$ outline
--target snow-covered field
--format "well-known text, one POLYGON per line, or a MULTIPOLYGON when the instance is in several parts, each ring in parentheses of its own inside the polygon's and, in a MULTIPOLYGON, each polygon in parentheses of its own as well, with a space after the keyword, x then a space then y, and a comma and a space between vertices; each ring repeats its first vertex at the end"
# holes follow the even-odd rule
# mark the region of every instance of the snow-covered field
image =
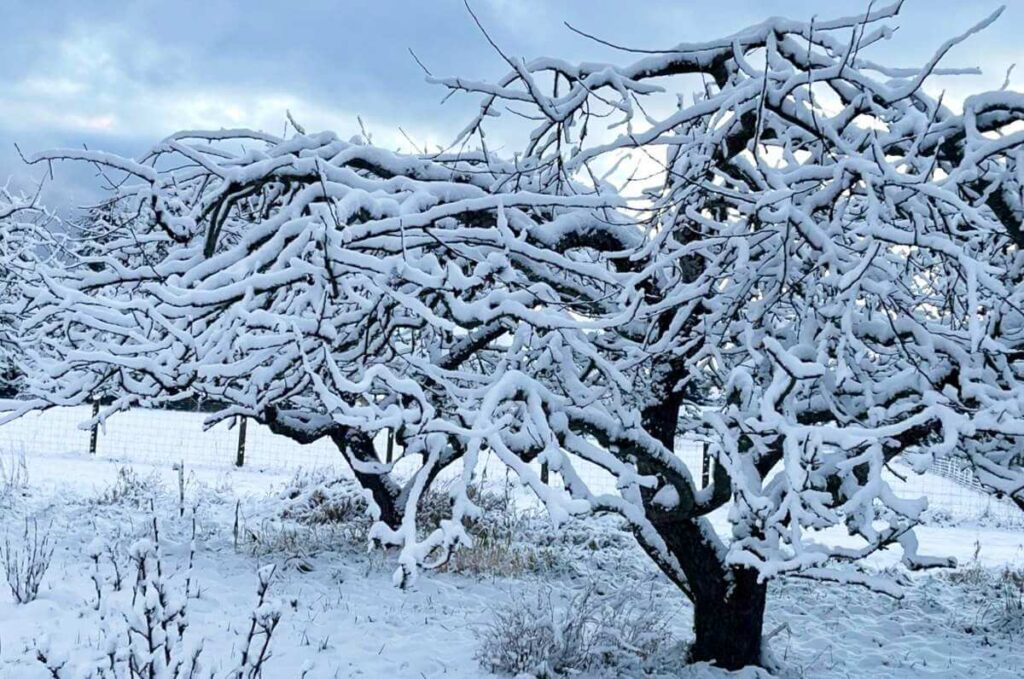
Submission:
MULTIPOLYGON (((203 642, 202 663, 223 677, 237 659, 256 598, 257 569, 277 565, 270 592, 280 606, 281 622, 273 637, 266 677, 492 677, 481 659, 481 644, 497 615, 541 597, 555 599, 557 608, 584 590, 611 598, 621 588, 638 604, 622 615, 627 628, 656 627, 661 635, 657 655, 645 665, 652 676, 722 676, 708 667, 671 668, 687 640, 691 614, 681 595, 664 581, 612 519, 592 519, 553 530, 522 500, 514 513, 519 517, 506 542, 469 564, 471 573, 435 572, 423 576, 406 592, 391 585, 393 564, 386 553, 366 551, 361 535, 346 524, 306 523, 282 516, 281 490, 298 485, 290 472, 185 465, 185 516, 179 516, 178 473, 168 464, 136 463, 126 473, 123 461, 74 453, 34 453, 24 456, 27 480, 20 477, 18 456, 3 453, 8 488, 0 503, 4 529, 16 543, 28 516, 50 530, 56 549, 37 601, 17 605, 5 587, 0 593, 0 677, 26 678, 51 676, 35 656, 41 647, 54 663, 68 658, 64 676, 86 676, 84 669, 102 656, 106 628, 115 629, 130 606, 129 586, 112 593, 113 570, 102 556, 98 572, 90 554, 120 554, 125 571, 129 544, 151 534, 150 517, 157 516, 163 558, 173 589, 183 591, 194 512, 197 537, 185 636, 188 644, 203 642), (94 577, 102 583, 99 606, 94 577), (641 614, 653 609, 653 622, 641 614)), ((1024 674, 1022 587, 1018 574, 1024 573, 1024 531, 975 524, 970 526, 932 525, 920 529, 923 552, 955 555, 963 565, 957 571, 914 574, 901 601, 859 589, 793 580, 772 586, 766 628, 781 674, 796 677, 1018 677, 1024 674)), ((607 669, 606 676, 640 676, 641 664, 607 669)), ((880 553, 871 562, 878 570, 892 566, 896 558, 880 553)))

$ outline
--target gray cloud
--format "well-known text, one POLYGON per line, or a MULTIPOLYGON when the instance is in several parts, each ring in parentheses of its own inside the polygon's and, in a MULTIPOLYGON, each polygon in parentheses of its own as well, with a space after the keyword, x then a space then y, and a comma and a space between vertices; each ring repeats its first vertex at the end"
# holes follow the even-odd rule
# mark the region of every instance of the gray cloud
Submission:
MULTIPOLYGON (((84 2, 8 0, 5 9, 5 38, 0 47, 0 176, 39 175, 20 164, 10 141, 28 150, 85 143, 132 154, 180 128, 244 126, 280 131, 288 108, 310 129, 329 128, 346 135, 357 130, 356 115, 362 116, 381 144, 401 145, 400 125, 419 142, 440 143, 450 138, 475 109, 475 102, 458 98, 440 107, 443 91, 428 84, 407 51, 412 47, 435 74, 493 78, 506 67, 482 37, 459 0, 374 0, 282 2, 84 2)), ((473 7, 494 38, 512 55, 556 55, 571 59, 627 60, 632 58, 576 36, 561 25, 564 20, 623 44, 660 47, 732 32, 775 13, 802 18, 856 13, 867 5, 860 1, 765 0, 693 1, 650 0, 630 3, 610 1, 474 0, 473 7)), ((877 57, 908 64, 921 63, 941 41, 993 10, 997 2, 908 1, 896 39, 877 50, 877 57)), ((969 83, 940 82, 954 93, 1001 83, 1005 68, 1021 54, 1016 27, 1024 24, 1024 8, 1015 3, 997 25, 950 56, 953 64, 982 64, 988 74, 969 83)), ((89 178, 81 173, 73 177, 71 193, 89 178)))

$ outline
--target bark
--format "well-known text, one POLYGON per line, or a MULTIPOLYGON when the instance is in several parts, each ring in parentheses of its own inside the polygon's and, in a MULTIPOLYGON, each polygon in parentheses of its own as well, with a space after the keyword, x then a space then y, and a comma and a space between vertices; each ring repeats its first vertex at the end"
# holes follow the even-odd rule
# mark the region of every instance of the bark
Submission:
POLYGON ((705 520, 699 518, 657 524, 658 532, 685 575, 685 579, 679 578, 678 571, 662 560, 640 534, 636 536, 641 545, 669 577, 690 599, 694 607, 694 639, 687 662, 708 662, 724 669, 735 670, 748 666, 763 666, 762 644, 767 588, 765 583, 758 583, 756 570, 725 565, 719 544, 713 539, 709 539, 705 531, 713 530, 705 520))
POLYGON ((380 511, 379 519, 393 529, 397 529, 400 525, 403 517, 403 507, 399 505, 398 500, 401 495, 399 486, 386 474, 364 472, 359 470, 353 460, 362 463, 380 463, 372 438, 365 434, 345 427, 340 427, 330 432, 330 438, 346 458, 350 460, 350 466, 357 481, 363 489, 369 490, 380 511))
MULTIPOLYGON (((692 486, 677 483, 676 488, 681 491, 681 503, 673 510, 666 511, 654 504, 652 491, 643 491, 646 515, 678 566, 670 561, 638 531, 634 533, 639 543, 665 573, 694 604, 694 639, 689 653, 688 662, 708 662, 727 670, 737 670, 747 666, 763 666, 762 639, 767 589, 765 583, 759 583, 756 571, 726 564, 724 547, 703 515, 706 508, 695 503, 692 486)), ((646 431, 660 440, 667 449, 673 449, 682 397, 676 390, 665 389, 659 400, 643 412, 643 424, 646 431)), ((641 461, 639 465, 642 473, 654 473, 667 481, 665 472, 641 461)), ((716 474, 715 485, 725 488, 729 485, 724 471, 716 474)))
POLYGON ((717 588, 711 592, 703 592, 699 587, 695 590, 701 592, 694 600, 694 618, 695 640, 688 657, 690 662, 706 661, 728 670, 736 670, 748 666, 762 666, 764 662, 762 650, 764 613, 766 601, 766 585, 757 581, 756 573, 748 569, 729 569, 733 576, 733 581, 728 588, 717 588))
POLYGON ((397 529, 401 523, 404 509, 399 500, 402 494, 400 486, 386 473, 370 473, 357 469, 358 463, 381 464, 371 437, 365 433, 334 422, 325 416, 297 411, 282 411, 270 406, 263 414, 262 420, 274 433, 285 436, 303 445, 312 443, 326 436, 331 440, 349 463, 355 477, 362 488, 369 490, 380 511, 380 520, 393 529, 397 529))

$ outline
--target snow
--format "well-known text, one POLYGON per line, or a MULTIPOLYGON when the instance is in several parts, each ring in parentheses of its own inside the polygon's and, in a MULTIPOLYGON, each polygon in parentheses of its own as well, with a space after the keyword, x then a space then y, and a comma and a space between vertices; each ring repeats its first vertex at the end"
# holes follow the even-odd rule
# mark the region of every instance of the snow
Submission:
MULTIPOLYGON (((209 665, 224 670, 240 640, 254 603, 259 567, 278 566, 270 594, 281 604, 282 620, 273 642, 267 677, 293 677, 306 667, 306 677, 490 677, 477 661, 477 631, 493 619, 496 608, 550 586, 562 602, 595 580, 616 587, 647 582, 670 609, 669 631, 682 642, 689 638, 692 612, 678 591, 659 574, 616 522, 589 519, 550 536, 544 529, 531 536, 551 552, 549 570, 511 575, 479 575, 433 572, 421 577, 406 591, 392 586, 393 555, 367 551, 340 526, 304 526, 281 518, 279 492, 291 479, 290 471, 189 465, 186 461, 186 507, 197 507, 197 553, 190 576, 199 597, 189 601, 187 637, 202 638, 209 665), (233 525, 237 502, 244 530, 260 536, 261 546, 233 547, 233 525), (579 531, 602 544, 599 550, 574 548, 579 531)), ((942 571, 914 575, 901 601, 859 588, 793 580, 772 584, 766 626, 773 657, 785 676, 831 679, 842 677, 1017 677, 1024 671, 1024 654, 1015 637, 996 624, 1000 595, 994 584, 959 584, 942 571)), ((0 503, 5 527, 17 526, 22 516, 31 515, 52 523, 59 547, 37 602, 16 606, 5 587, 0 593, 0 676, 30 679, 47 676, 30 651, 46 635, 52 648, 80 661, 98 642, 100 632, 89 557, 98 547, 147 533, 147 510, 128 501, 100 502, 115 481, 124 461, 82 454, 33 452, 25 457, 30 484, 0 503)), ((977 569, 995 583, 1002 568, 1024 568, 1024 532, 1018 530, 930 525, 917 530, 923 551, 956 555, 966 578, 977 569)), ((177 471, 166 463, 134 463, 133 470, 155 493, 164 555, 179 579, 189 551, 189 518, 177 519, 177 471)), ((732 676, 702 665, 657 675, 714 679, 732 676)), ((871 567, 885 570, 900 561, 898 553, 880 552, 870 558, 871 567)), ((760 674, 750 669, 737 676, 752 679, 760 674)), ((719 532, 729 524, 715 520, 719 532)))
MULTIPOLYGON (((484 478, 515 477, 514 504, 546 516, 528 535, 541 542, 580 529, 607 537, 625 526, 651 559, 701 602, 742 596, 750 569, 782 599, 805 597, 795 578, 831 584, 830 610, 816 611, 815 625, 862 606, 861 629, 885 640, 885 618, 896 618, 905 636, 939 637, 929 601, 945 616, 946 670, 968 657, 983 668, 991 655, 972 646, 979 633, 1010 662, 999 625, 950 623, 979 589, 1004 598, 1004 614, 1017 612, 1015 575, 907 575, 928 566, 1016 567, 1018 518, 1012 505, 988 498, 981 512, 943 502, 998 491, 1021 501, 1024 386, 1020 381, 1022 131, 1019 97, 989 93, 969 100, 959 115, 921 90, 937 68, 950 49, 995 21, 1001 10, 939 47, 920 70, 879 67, 861 56, 873 43, 892 38, 897 5, 824 23, 771 19, 720 40, 644 56, 622 66, 506 59, 512 71, 494 82, 439 77, 444 88, 481 97, 481 114, 460 134, 458 153, 404 154, 324 131, 280 138, 255 132, 179 132, 137 160, 92 150, 59 149, 34 155, 29 163, 80 162, 122 176, 109 201, 47 239, 36 233, 45 212, 10 222, 14 247, 0 255, 12 301, 1 304, 5 352, 25 401, 0 420, 32 461, 57 471, 8 506, 17 524, 28 510, 54 522, 63 576, 33 608, 93 625, 125 596, 115 593, 89 606, 77 605, 75 554, 128 540, 142 576, 133 593, 127 639, 158 616, 183 635, 185 612, 165 596, 169 582, 151 563, 187 554, 185 602, 194 578, 208 577, 214 590, 195 605, 196 633, 223 668, 246 620, 269 635, 279 613, 347 630, 341 598, 314 616, 306 603, 351 595, 355 619, 395 621, 370 639, 373 645, 427 633, 433 649, 444 646, 439 630, 489 618, 471 599, 496 584, 529 590, 531 570, 465 582, 445 570, 476 547, 467 525, 488 519, 471 493, 484 478), (300 442, 322 438, 323 458, 358 478, 376 552, 363 555, 350 538, 366 526, 291 526, 273 500, 274 471, 290 461, 259 459, 271 430, 300 442), (83 490, 115 458, 146 464, 180 460, 179 474, 197 472, 187 503, 164 490, 150 511, 142 497, 164 484, 117 469, 115 486, 83 490), (81 458, 82 431, 46 431, 48 413, 10 422, 24 410, 87 406, 102 395, 102 455, 81 458), (287 607, 260 600, 258 612, 244 613, 244 574, 276 559, 287 607), (978 487, 956 495, 943 480, 896 470, 909 457, 919 470, 955 457, 976 471, 978 487), (204 424, 221 422, 199 460, 191 460, 199 418, 144 410, 195 398, 219 408, 204 424), (535 126, 499 154, 487 150, 485 124, 503 104, 535 126), (665 160, 647 179, 596 180, 593 170, 652 153, 665 160), (235 442, 226 424, 241 416, 256 422, 248 468, 226 473, 235 442), (664 75, 701 74, 704 88, 668 109, 658 104, 664 75), (716 473, 701 482, 676 439, 703 440, 716 473), (404 593, 367 598, 387 568, 404 593), (388 436, 398 459, 377 459, 373 439, 388 436), (452 486, 429 518, 434 477, 452 486), (589 135, 592 119, 614 132, 589 135), (58 253, 36 267, 35 250, 58 253)), ((319 644, 332 672, 353 655, 365 672, 437 674, 436 653, 384 668, 361 656, 359 632, 350 632, 334 657, 329 642, 319 644)), ((922 671, 941 665, 940 647, 886 647, 887 670, 922 671)), ((583 558, 548 543, 553 561, 574 564, 538 577, 571 589, 582 565, 601 566, 608 550, 583 558)), ((618 545, 616 579, 643 575, 665 585, 638 549, 618 545)), ((862 650, 848 648, 844 666, 868 675, 886 663, 862 650)), ((706 652, 734 666, 762 662, 757 646, 737 644, 736 656, 706 652)), ((285 626, 278 663, 304 645, 292 622, 285 626)), ((112 632, 70 634, 82 648, 106 646, 112 632)), ((56 663, 68 651, 48 642, 37 651, 56 663)), ((814 634, 799 634, 792 650, 798 664, 814 634)), ((30 656, 27 621, 10 631, 30 656)), ((158 638, 178 650, 186 642, 163 629, 158 638)), ((456 651, 458 673, 473 665, 456 651)))

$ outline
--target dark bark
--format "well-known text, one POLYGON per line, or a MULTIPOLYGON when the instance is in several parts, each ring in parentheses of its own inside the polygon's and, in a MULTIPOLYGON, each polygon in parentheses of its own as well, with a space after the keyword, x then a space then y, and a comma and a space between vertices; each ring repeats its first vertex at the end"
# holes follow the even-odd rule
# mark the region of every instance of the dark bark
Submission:
POLYGON ((765 583, 758 583, 756 570, 726 565, 716 543, 704 532, 712 530, 702 518, 656 524, 658 533, 683 571, 686 579, 680 579, 678 571, 669 564, 665 564, 658 553, 648 545, 641 534, 636 534, 637 540, 671 580, 688 596, 694 607, 694 641, 690 649, 688 662, 708 662, 725 669, 735 670, 748 666, 763 666, 762 639, 767 589, 765 583))
POLYGON ((381 464, 371 437, 365 433, 337 423, 321 415, 304 413, 299 411, 282 411, 269 406, 263 413, 261 419, 274 433, 288 437, 300 444, 309 444, 328 436, 348 462, 356 479, 362 488, 369 490, 380 511, 380 520, 395 530, 399 527, 403 514, 399 501, 401 489, 388 474, 362 471, 357 468, 361 464, 381 464))
POLYGON ((337 424, 330 434, 330 438, 350 462, 354 476, 362 488, 369 490, 380 511, 380 520, 393 529, 398 529, 403 517, 402 507, 397 502, 401 494, 397 485, 385 474, 365 472, 358 469, 357 463, 380 463, 372 438, 365 434, 337 424))
POLYGON ((763 666, 762 640, 766 593, 766 584, 757 582, 756 573, 750 569, 731 568, 732 581, 726 589, 719 588, 712 592, 704 592, 699 588, 694 589, 702 594, 696 596, 694 602, 694 619, 695 641, 690 650, 688 661, 693 662, 707 661, 727 670, 737 670, 747 666, 763 666))
MULTIPOLYGON (((694 502, 692 486, 684 486, 680 480, 672 479, 655 465, 641 461, 639 465, 644 474, 654 473, 673 484, 680 493, 681 502, 673 509, 667 511, 653 502, 653 490, 644 491, 645 514, 679 567, 666 561, 662 553, 647 541, 642 531, 634 533, 639 543, 661 569, 690 599, 694 607, 694 639, 688 658, 688 662, 708 662, 724 669, 732 670, 763 665, 762 642, 766 592, 766 584, 758 582, 757 572, 752 569, 732 566, 726 564, 724 549, 704 515, 706 508, 694 502)), ((682 397, 677 390, 666 388, 660 399, 643 412, 643 428, 668 448, 673 449, 682 397)), ((715 476, 716 495, 730 485, 724 470, 715 476)), ((723 499, 715 497, 710 504, 716 505, 723 499)), ((673 366, 672 374, 678 372, 679 367, 673 366)))
POLYGON ((671 551, 685 571, 694 607, 694 627, 695 639, 688 658, 690 662, 709 662, 725 669, 734 670, 751 665, 762 666, 762 641, 764 614, 766 599, 766 584, 757 582, 757 573, 751 569, 726 566, 714 544, 708 540, 697 521, 689 521, 673 527, 666 537, 671 551))

